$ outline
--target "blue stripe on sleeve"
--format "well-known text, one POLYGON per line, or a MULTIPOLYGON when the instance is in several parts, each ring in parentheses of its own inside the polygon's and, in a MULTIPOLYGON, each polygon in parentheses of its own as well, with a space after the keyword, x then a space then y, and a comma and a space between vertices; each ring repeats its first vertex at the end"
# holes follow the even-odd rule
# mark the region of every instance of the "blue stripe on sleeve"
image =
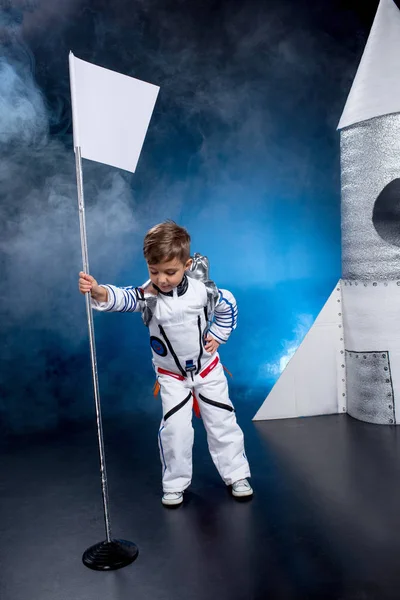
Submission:
POLYGON ((234 311, 236 307, 234 307, 232 303, 223 296, 221 292, 221 301, 225 301, 225 302, 229 307, 231 311, 231 316, 230 316, 232 328, 234 324, 234 311))
POLYGON ((122 289, 124 300, 124 305, 121 311, 122 312, 126 312, 128 301, 129 300, 128 295, 126 291, 127 290, 122 289))
POLYGON ((136 290, 134 291, 132 291, 133 299, 134 303, 133 308, 133 310, 137 310, 136 309, 138 302, 138 295, 136 290))
POLYGON ((127 291, 129 298, 129 303, 127 309, 127 311, 130 311, 133 305, 133 301, 134 301, 132 292, 131 291, 127 291))
MULTIPOLYGON (((223 315, 216 314, 215 316, 215 320, 226 321, 232 320, 232 315, 227 316, 223 315)), ((237 312, 233 314, 233 318, 236 319, 238 314, 237 312)))
POLYGON ((135 288, 131 287, 129 290, 128 294, 130 295, 131 299, 131 305, 128 309, 133 311, 136 309, 137 301, 137 292, 135 288))
POLYGON ((114 307, 116 303, 116 296, 114 291, 110 286, 106 286, 108 290, 110 290, 112 293, 114 299, 113 303, 111 307, 106 310, 111 311, 114 307))
POLYGON ((223 342, 227 341, 226 340, 222 338, 212 331, 212 329, 208 330, 210 331, 210 333, 223 342))

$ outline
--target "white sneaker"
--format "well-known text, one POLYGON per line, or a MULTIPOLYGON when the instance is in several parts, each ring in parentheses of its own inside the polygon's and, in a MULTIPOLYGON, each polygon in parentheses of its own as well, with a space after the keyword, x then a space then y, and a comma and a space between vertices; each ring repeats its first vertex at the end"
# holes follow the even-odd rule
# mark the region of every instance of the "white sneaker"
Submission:
POLYGON ((181 504, 183 501, 183 492, 164 492, 163 496, 162 497, 162 503, 165 505, 169 506, 181 504))
POLYGON ((232 484, 232 495, 236 497, 245 497, 250 496, 253 494, 253 490, 250 484, 247 479, 240 479, 232 484))

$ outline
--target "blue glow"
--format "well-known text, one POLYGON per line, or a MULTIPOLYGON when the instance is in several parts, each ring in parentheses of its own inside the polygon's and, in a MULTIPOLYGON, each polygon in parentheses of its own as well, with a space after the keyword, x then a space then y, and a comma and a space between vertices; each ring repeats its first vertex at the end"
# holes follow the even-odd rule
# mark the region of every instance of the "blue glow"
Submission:
MULTIPOLYGON (((0 178, 0 231, 2 368, 0 372, 0 420, 4 433, 48 429, 94 416, 84 300, 76 290, 81 261, 67 61, 70 46, 79 57, 162 86, 135 176, 85 160, 84 177, 91 272, 100 282, 138 286, 149 278, 142 255, 143 236, 149 227, 169 217, 186 227, 192 235, 192 250, 209 256, 212 280, 235 295, 238 303, 238 326, 221 352, 222 361, 234 376, 230 382, 233 402, 250 402, 256 411, 323 305, 340 275, 340 237, 339 140, 335 129, 363 43, 361 34, 355 47, 354 23, 349 25, 346 40, 327 36, 315 3, 249 2, 233 11, 223 1, 204 6, 182 3, 182 15, 166 13, 161 0, 147 4, 118 1, 98 13, 96 9, 79 12, 79 2, 70 1, 59 15, 48 12, 44 1, 29 8, 5 12, 0 23, 2 31, 0 70, 0 178), (279 23, 292 23, 288 29, 280 29, 279 23)), ((160 411, 160 402, 154 400, 151 391, 154 380, 148 334, 138 314, 95 314, 100 383, 104 416, 160 411)))

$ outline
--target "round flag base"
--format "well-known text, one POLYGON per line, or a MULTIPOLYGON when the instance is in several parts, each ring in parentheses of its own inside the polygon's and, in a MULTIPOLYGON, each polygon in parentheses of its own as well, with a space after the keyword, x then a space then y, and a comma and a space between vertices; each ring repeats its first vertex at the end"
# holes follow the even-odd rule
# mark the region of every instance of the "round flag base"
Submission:
POLYGON ((106 571, 119 569, 132 563, 138 557, 138 549, 136 545, 130 541, 113 539, 109 542, 106 540, 92 546, 85 551, 82 558, 84 565, 91 569, 99 571, 106 571))

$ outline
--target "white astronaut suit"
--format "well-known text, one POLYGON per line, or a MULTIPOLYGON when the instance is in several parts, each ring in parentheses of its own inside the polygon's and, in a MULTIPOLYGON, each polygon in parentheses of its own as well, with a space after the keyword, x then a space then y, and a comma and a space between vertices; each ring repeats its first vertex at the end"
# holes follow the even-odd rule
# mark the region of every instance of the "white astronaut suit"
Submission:
POLYGON ((192 474, 192 449, 194 438, 192 423, 192 411, 194 395, 197 400, 206 430, 209 450, 214 463, 224 482, 228 485, 250 476, 249 465, 245 454, 243 434, 236 420, 234 409, 229 397, 228 385, 218 353, 210 354, 205 349, 205 336, 211 334, 219 343, 225 343, 236 326, 237 316, 236 300, 228 290, 217 290, 214 283, 207 279, 208 263, 206 258, 195 253, 192 268, 177 287, 165 294, 159 290, 157 296, 146 294, 145 288, 104 286, 108 291, 108 301, 103 303, 92 300, 93 308, 101 311, 142 312, 144 321, 149 329, 153 363, 160 386, 163 412, 158 438, 162 470, 163 492, 182 492, 190 485, 192 474))

